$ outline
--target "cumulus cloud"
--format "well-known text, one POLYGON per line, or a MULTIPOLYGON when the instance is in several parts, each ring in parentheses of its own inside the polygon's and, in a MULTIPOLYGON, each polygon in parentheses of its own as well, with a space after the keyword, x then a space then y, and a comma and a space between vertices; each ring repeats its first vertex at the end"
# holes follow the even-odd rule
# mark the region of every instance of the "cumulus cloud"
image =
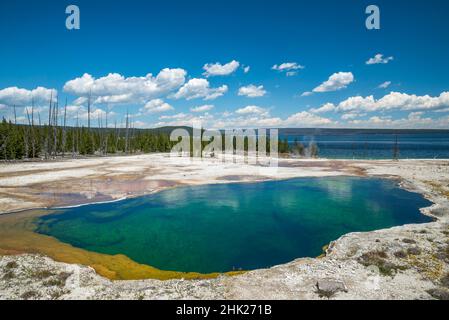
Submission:
POLYGON ((404 118, 394 119, 389 116, 374 116, 367 119, 360 120, 358 119, 350 121, 345 125, 348 127, 371 128, 386 128, 403 129, 412 128, 416 129, 441 128, 446 128, 449 124, 449 116, 443 117, 437 119, 433 119, 429 117, 423 117, 423 112, 411 112, 404 118))
POLYGON ((236 110, 235 113, 241 115, 254 114, 261 115, 265 115, 265 116, 269 114, 269 112, 267 109, 257 106, 251 105, 253 106, 248 106, 236 110))
POLYGON ((335 111, 335 106, 331 103, 327 103, 325 104, 319 108, 313 108, 309 110, 310 112, 315 114, 326 113, 330 112, 335 111))
POLYGON ((442 92, 438 97, 433 97, 428 95, 420 96, 397 92, 392 92, 379 99, 375 99, 372 95, 367 97, 357 96, 348 98, 336 105, 328 103, 317 109, 311 109, 315 113, 321 113, 334 111, 339 112, 357 111, 370 112, 398 110, 405 111, 423 111, 443 109, 444 108, 449 107, 449 92, 442 92))
POLYGON ((167 126, 193 126, 194 123, 201 123, 205 127, 209 128, 212 124, 213 116, 208 114, 201 115, 197 115, 182 113, 170 116, 161 116, 159 119, 160 121, 153 125, 156 127, 167 126))
POLYGON ((381 89, 385 89, 387 88, 391 85, 391 81, 386 81, 384 82, 377 87, 381 89))
POLYGON ((344 120, 352 120, 360 117, 365 115, 367 114, 360 114, 355 112, 353 113, 346 113, 341 116, 341 119, 344 120))
POLYGON ((175 109, 171 106, 171 105, 165 102, 161 99, 155 99, 146 103, 145 105, 140 111, 148 114, 159 113, 170 111, 175 109))
POLYGON ((383 54, 377 54, 372 58, 371 58, 367 61, 366 62, 367 65, 380 64, 386 64, 395 59, 391 55, 390 57, 386 57, 384 58, 383 54))
POLYGON ((136 121, 135 121, 132 123, 133 127, 138 128, 147 128, 150 126, 147 123, 139 120, 138 120, 136 121))
POLYGON ((301 65, 296 62, 287 62, 277 65, 276 63, 272 68, 272 70, 275 70, 281 72, 286 72, 287 77, 288 76, 292 76, 297 74, 297 70, 304 69, 305 67, 301 65))
POLYGON ((216 88, 210 88, 209 80, 195 78, 190 80, 179 89, 176 93, 172 95, 173 98, 178 99, 185 98, 183 99, 189 100, 193 99, 202 98, 205 100, 213 100, 224 95, 228 91, 228 87, 226 85, 216 88))
POLYGON ((16 87, 8 87, 0 90, 0 104, 4 105, 29 106, 34 101, 35 105, 45 105, 49 103, 52 96, 55 102, 57 94, 57 90, 53 89, 49 89, 44 87, 38 87, 32 90, 25 89, 16 87))
POLYGON ((244 66, 243 69, 245 74, 249 72, 250 70, 250 66, 244 66))
POLYGON ((319 86, 314 89, 313 88, 313 92, 319 93, 324 92, 337 91, 345 88, 354 81, 354 77, 352 73, 350 72, 338 72, 330 76, 328 80, 324 82, 319 86))
MULTIPOLYGON (((90 118, 93 123, 96 119, 101 119, 105 118, 107 112, 99 108, 95 108, 97 109, 91 111, 90 114, 90 118)), ((81 109, 82 113, 80 115, 79 113, 79 118, 83 120, 87 120, 89 117, 88 118, 89 113, 83 108, 81 109)))
POLYGON ((233 60, 232 61, 228 63, 223 65, 220 63, 212 63, 214 64, 209 63, 204 65, 203 68, 204 72, 203 75, 207 77, 216 76, 224 76, 229 75, 233 73, 239 68, 240 64, 237 60, 233 60))
POLYGON ((144 103, 149 100, 169 93, 177 89, 185 83, 186 71, 182 69, 171 69, 165 68, 155 77, 151 73, 143 77, 125 77, 116 73, 111 73, 106 76, 97 79, 86 73, 81 77, 68 81, 64 86, 64 91, 79 97, 83 97, 82 101, 85 102, 87 96, 91 95, 94 99, 94 103, 116 104, 137 103, 144 103))
POLYGON ((211 111, 214 107, 214 105, 201 105, 203 106, 198 106, 190 109, 191 112, 198 113, 206 112, 211 111))
POLYGON ((263 85, 257 86, 251 84, 251 85, 240 87, 238 93, 239 96, 245 96, 251 98, 262 97, 267 93, 263 85))
POLYGON ((294 114, 289 117, 284 121, 284 125, 290 126, 301 127, 310 127, 328 125, 332 124, 332 120, 322 117, 316 115, 306 111, 304 111, 294 114))

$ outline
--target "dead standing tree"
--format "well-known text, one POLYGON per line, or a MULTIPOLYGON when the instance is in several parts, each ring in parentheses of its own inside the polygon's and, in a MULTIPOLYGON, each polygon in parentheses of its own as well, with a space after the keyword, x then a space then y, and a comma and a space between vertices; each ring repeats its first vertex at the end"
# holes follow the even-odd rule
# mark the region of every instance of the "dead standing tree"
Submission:
POLYGON ((14 112, 14 124, 17 125, 17 116, 16 109, 16 105, 13 106, 14 112))
POLYGON ((53 156, 56 157, 57 155, 57 138, 58 120, 59 101, 59 99, 60 98, 56 97, 55 106, 54 104, 53 111, 53 156))
POLYGON ((31 157, 34 159, 36 155, 35 142, 34 122, 34 100, 32 100, 32 105, 31 114, 31 118, 30 115, 29 108, 25 106, 28 122, 28 128, 25 129, 25 131, 28 131, 29 136, 31 140, 31 148, 32 152, 31 153, 31 157))
POLYGON ((125 154, 128 154, 129 142, 129 113, 127 110, 126 119, 126 133, 125 150, 125 154))
POLYGON ((66 96, 64 111, 63 127, 62 140, 62 156, 64 159, 66 148, 66 127, 67 111, 67 107, 68 101, 67 103, 67 98, 66 96))
POLYGON ((47 160, 50 154, 51 156, 51 148, 50 144, 51 136, 51 128, 52 110, 53 92, 52 90, 51 93, 49 105, 48 123, 48 127, 45 145, 45 157, 47 160))

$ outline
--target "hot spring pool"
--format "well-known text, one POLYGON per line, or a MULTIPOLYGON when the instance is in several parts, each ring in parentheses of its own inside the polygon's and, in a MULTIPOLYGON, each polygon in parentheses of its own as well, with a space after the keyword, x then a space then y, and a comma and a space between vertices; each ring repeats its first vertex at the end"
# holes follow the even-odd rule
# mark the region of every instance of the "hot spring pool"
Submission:
POLYGON ((55 237, 61 241, 86 250, 109 254, 123 254, 137 262, 164 270, 206 273, 258 269, 288 262, 301 257, 314 257, 321 254, 323 246, 347 233, 359 231, 368 231, 406 224, 430 222, 430 218, 421 214, 419 209, 432 204, 418 194, 400 189, 395 182, 390 180, 343 177, 326 178, 307 178, 257 183, 229 184, 183 187, 176 188, 148 196, 111 203, 90 205, 62 210, 39 218, 37 222, 37 232, 55 237))

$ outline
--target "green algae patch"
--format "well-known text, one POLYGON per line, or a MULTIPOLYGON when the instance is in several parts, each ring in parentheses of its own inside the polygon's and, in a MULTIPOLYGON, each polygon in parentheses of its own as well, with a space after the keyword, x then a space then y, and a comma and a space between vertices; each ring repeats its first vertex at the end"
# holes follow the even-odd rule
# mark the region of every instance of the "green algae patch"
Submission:
MULTIPOLYGON (((59 241, 56 238, 36 233, 36 220, 40 217, 48 215, 48 211, 40 210, 10 214, 0 216, 0 255, 13 255, 29 253, 34 254, 41 254, 50 257, 56 261, 73 264, 79 264, 92 267, 98 274, 111 280, 128 280, 151 279, 165 280, 174 279, 205 279, 214 278, 222 274, 218 273, 205 274, 190 272, 165 271, 146 265, 137 263, 126 256, 121 254, 115 255, 110 255, 87 251, 59 241)), ((230 276, 241 274, 244 272, 229 272, 224 274, 230 276)))

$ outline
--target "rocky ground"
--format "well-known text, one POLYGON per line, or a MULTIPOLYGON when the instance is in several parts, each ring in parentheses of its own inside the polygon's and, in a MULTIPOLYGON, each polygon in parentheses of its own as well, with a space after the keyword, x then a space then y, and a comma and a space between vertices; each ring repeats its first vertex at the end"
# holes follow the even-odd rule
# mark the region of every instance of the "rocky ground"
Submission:
POLYGON ((89 267, 57 262, 43 256, 30 254, 0 257, 0 299, 449 299, 449 161, 424 160, 388 161, 368 161, 282 160, 277 173, 262 171, 251 165, 212 163, 183 163, 178 160, 168 160, 162 155, 68 161, 49 164, 0 165, 0 211, 4 212, 33 207, 46 206, 53 203, 66 204, 74 198, 67 195, 89 191, 95 197, 77 198, 75 202, 101 198, 111 199, 148 193, 180 184, 225 183, 232 181, 248 181, 307 176, 356 175, 391 177, 399 179, 404 188, 421 193, 435 204, 431 208, 424 209, 422 213, 434 216, 436 222, 420 225, 410 225, 372 232, 348 234, 330 244, 324 257, 301 259, 265 270, 257 270, 233 277, 224 276, 210 280, 171 280, 111 281, 99 276, 89 267), (42 189, 53 190, 53 196, 48 198, 41 195, 42 189), (91 184, 76 183, 84 179, 90 180, 91 184))

